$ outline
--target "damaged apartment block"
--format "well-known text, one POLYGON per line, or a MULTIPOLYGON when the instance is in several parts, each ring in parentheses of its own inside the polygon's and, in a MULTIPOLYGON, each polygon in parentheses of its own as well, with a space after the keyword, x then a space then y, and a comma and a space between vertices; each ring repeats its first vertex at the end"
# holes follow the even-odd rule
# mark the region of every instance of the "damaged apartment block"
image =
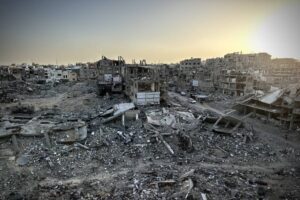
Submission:
POLYGON ((165 100, 166 94, 165 82, 160 76, 160 70, 159 66, 145 65, 140 64, 140 65, 133 64, 126 67, 126 72, 125 76, 126 84, 125 93, 135 104, 140 105, 149 105, 160 104, 161 100, 165 100))
POLYGON ((166 87, 164 79, 161 79, 160 72, 161 69, 160 66, 152 65, 144 65, 141 63, 140 65, 134 64, 126 66, 125 77, 125 94, 137 105, 149 105, 160 104, 161 101, 166 99, 166 87))
POLYGON ((98 91, 100 95, 103 95, 107 93, 121 93, 123 90, 123 80, 125 68, 125 63, 124 59, 120 56, 119 55, 118 60, 112 60, 107 58, 103 56, 101 60, 99 60, 96 64, 99 71, 98 83, 98 91))
POLYGON ((275 88, 274 90, 262 95, 256 95, 249 97, 242 101, 237 103, 236 108, 243 112, 245 114, 250 113, 248 112, 253 112, 254 116, 259 115, 264 116, 266 121, 268 122, 272 120, 279 123, 284 126, 290 129, 294 129, 298 126, 300 126, 300 114, 299 110, 300 106, 300 90, 294 87, 295 88, 289 87, 291 88, 281 89, 275 88))

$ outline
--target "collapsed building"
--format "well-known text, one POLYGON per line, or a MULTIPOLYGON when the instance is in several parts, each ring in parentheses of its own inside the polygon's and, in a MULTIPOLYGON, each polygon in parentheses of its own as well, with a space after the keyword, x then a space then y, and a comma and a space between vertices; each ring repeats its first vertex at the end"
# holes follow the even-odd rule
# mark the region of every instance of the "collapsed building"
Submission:
POLYGON ((139 105, 160 104, 160 102, 166 99, 167 94, 165 77, 163 77, 163 73, 160 73, 160 71, 164 71, 164 66, 150 65, 139 65, 133 64, 131 65, 127 65, 125 72, 125 93, 135 104, 139 105))
MULTIPOLYGON (((54 78, 58 80, 73 80, 77 73, 79 82, 43 85, 22 81, 17 84, 17 78, 11 73, 9 68, 0 68, 0 162, 0 182, 3 189, 0 194, 5 199, 188 199, 278 199, 299 199, 299 170, 298 166, 300 155, 298 131, 281 130, 264 121, 279 122, 287 128, 300 130, 300 87, 295 85, 284 88, 273 88, 269 93, 263 93, 263 81, 259 84, 254 81, 263 77, 258 65, 253 65, 253 70, 231 67, 224 58, 209 60, 203 65, 196 59, 194 64, 183 63, 184 69, 179 64, 171 65, 148 65, 144 60, 138 64, 128 64, 120 57, 116 60, 111 60, 103 56, 101 61, 82 66, 83 70, 70 67, 53 68, 45 78, 54 78), (170 91, 170 87, 179 87, 192 93, 204 90, 209 83, 216 83, 212 87, 231 95, 242 97, 219 101, 198 103, 193 101, 189 97, 170 91), (2 83, 10 82, 7 88, 18 94, 18 100, 1 92, 2 83), (96 87, 102 93, 125 93, 130 100, 122 94, 100 96, 96 96, 96 87), (13 99, 3 104, 1 97, 13 99), (287 132, 291 133, 288 140, 282 138, 287 132), (238 101, 234 108, 239 109, 240 114, 230 106, 238 101), (228 84, 233 88, 225 88, 221 84, 228 84), (99 87, 92 84, 97 78, 99 87), (74 78, 66 72, 75 72, 74 78), (167 100, 166 104, 160 102, 167 100), (38 93, 43 89, 43 94, 38 93)), ((203 94, 190 96, 201 101, 209 97, 203 94)), ((219 91, 209 93, 228 98, 219 91)))
POLYGON ((300 95, 300 87, 295 87, 295 85, 293 89, 281 89, 277 88, 265 94, 252 96, 240 102, 238 102, 236 107, 245 114, 254 113, 252 114, 257 115, 265 116, 267 122, 268 121, 275 120, 284 126, 290 129, 295 129, 300 127, 300 111, 299 107, 300 95))
POLYGON ((104 55, 101 60, 99 60, 96 64, 99 72, 97 85, 98 85, 99 94, 104 95, 102 94, 111 93, 119 93, 123 91, 123 79, 125 68, 125 63, 124 59, 120 56, 119 55, 118 60, 107 59, 104 55))
POLYGON ((7 66, 1 66, 0 69, 0 82, 2 83, 4 81, 16 80, 15 76, 13 76, 10 72, 10 68, 7 66))
POLYGON ((112 60, 107 58, 103 56, 102 59, 97 62, 97 67, 99 74, 97 82, 99 95, 103 95, 107 93, 123 93, 127 96, 137 105, 160 104, 161 100, 166 99, 166 83, 168 74, 168 70, 167 65, 147 65, 145 59, 138 64, 126 64, 121 56, 118 57, 118 60, 112 60))

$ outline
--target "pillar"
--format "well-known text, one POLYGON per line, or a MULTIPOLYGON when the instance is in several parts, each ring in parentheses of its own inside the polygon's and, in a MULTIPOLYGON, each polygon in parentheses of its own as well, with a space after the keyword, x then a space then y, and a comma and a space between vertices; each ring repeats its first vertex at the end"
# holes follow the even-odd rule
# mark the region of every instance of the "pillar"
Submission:
POLYGON ((271 117, 271 113, 269 111, 268 114, 267 121, 269 122, 271 117))
POLYGON ((122 124, 125 128, 125 114, 122 114, 122 124))
POLYGON ((292 130, 294 121, 294 115, 292 114, 290 123, 289 130, 292 130))

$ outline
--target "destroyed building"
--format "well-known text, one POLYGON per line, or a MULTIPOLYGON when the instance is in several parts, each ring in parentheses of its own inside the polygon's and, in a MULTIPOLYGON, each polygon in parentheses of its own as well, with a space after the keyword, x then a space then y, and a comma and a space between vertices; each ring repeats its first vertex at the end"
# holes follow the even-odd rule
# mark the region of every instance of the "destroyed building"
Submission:
POLYGON ((177 85, 177 90, 187 92, 198 93, 201 91, 210 91, 213 89, 212 74, 211 70, 207 66, 203 64, 200 58, 193 58, 189 59, 186 59, 180 62, 179 68, 178 66, 177 69, 177 85))
POLYGON ((199 81, 197 77, 198 72, 202 66, 201 59, 202 58, 192 58, 190 59, 186 59, 182 61, 180 61, 180 64, 178 70, 178 74, 177 87, 179 91, 185 91, 185 92, 197 89, 199 85, 199 81))
POLYGON ((237 52, 238 53, 233 53, 227 54, 224 56, 225 64, 226 62, 226 67, 233 68, 239 71, 252 70, 259 70, 263 69, 269 65, 271 60, 271 55, 270 55, 266 53, 246 54, 239 53, 237 52))
POLYGON ((215 88, 217 88, 225 94, 228 94, 234 96, 242 96, 247 94, 252 93, 256 90, 268 90, 270 86, 263 77, 264 73, 271 62, 271 56, 266 53, 249 54, 235 53, 226 54, 223 58, 206 59, 206 65, 210 69, 211 73, 211 79, 215 88))
POLYGON ((221 71, 225 69, 226 64, 224 58, 209 58, 211 59, 206 59, 205 64, 206 68, 211 72, 211 76, 210 77, 212 81, 213 87, 215 88, 219 87, 220 81, 219 83, 221 72, 221 71))
POLYGON ((16 80, 22 80, 24 78, 25 70, 25 69, 19 66, 11 66, 10 69, 10 73, 14 76, 16 80))
POLYGON ((104 56, 103 56, 101 60, 100 60, 96 63, 99 74, 98 77, 98 83, 97 81, 98 86, 99 94, 104 95, 102 94, 111 93, 121 93, 123 90, 123 82, 124 82, 123 78, 125 71, 125 62, 124 60, 120 55, 117 60, 113 60, 109 59, 104 56))
POLYGON ((221 93, 226 94, 234 96, 243 96, 246 94, 252 93, 253 91, 253 78, 251 74, 244 72, 237 71, 224 69, 225 70, 221 70, 221 72, 219 76, 219 89, 223 92, 221 93))
POLYGON ((299 114, 299 100, 300 94, 299 85, 297 86, 293 86, 297 89, 291 90, 289 88, 281 89, 275 89, 265 94, 259 95, 255 95, 242 101, 238 103, 238 107, 246 114, 251 113, 251 111, 254 115, 258 114, 265 117, 266 121, 276 120, 282 125, 290 129, 296 129, 300 127, 299 114))
POLYGON ((76 66, 80 66, 79 74, 79 78, 81 81, 90 80, 97 80, 97 79, 99 76, 99 70, 96 63, 88 63, 84 65, 82 64, 83 65, 78 65, 76 66))
POLYGON ((45 70, 45 76, 46 82, 52 82, 65 81, 63 82, 72 81, 77 81, 78 79, 78 71, 77 73, 76 69, 68 68, 63 68, 55 69, 57 68, 51 69, 52 68, 48 68, 46 69, 45 70))
POLYGON ((279 87, 283 88, 286 87, 290 84, 299 83, 300 77, 300 63, 298 60, 290 58, 275 58, 277 59, 272 59, 271 64, 265 69, 264 76, 266 80, 266 82, 271 84, 273 86, 279 87))
POLYGON ((9 66, 0 66, 0 82, 2 83, 4 81, 16 80, 16 78, 10 73, 10 69, 9 66))
MULTIPOLYGON (((213 199, 299 199, 300 123, 300 84, 290 84, 285 87, 265 87, 264 73, 268 71, 263 64, 269 57, 263 54, 260 61, 255 61, 255 55, 247 55, 242 62, 239 53, 225 58, 207 59, 205 63, 198 64, 200 60, 194 60, 195 65, 186 60, 182 69, 179 64, 147 64, 145 60, 139 63, 127 64, 120 56, 116 61, 104 57, 96 63, 61 66, 44 66, 44 78, 58 84, 37 84, 34 80, 37 76, 33 70, 30 79, 19 80, 12 74, 10 67, 0 67, 0 188, 0 199, 194 199, 208 200, 213 199), (103 94, 115 93, 111 95, 96 95, 99 91, 103 94), (178 91, 179 86, 181 90, 190 92, 185 94, 178 91)), ((37 69, 42 67, 34 63, 32 69, 37 69)))
POLYGON ((131 65, 127 65, 125 69, 125 93, 135 104, 139 105, 160 104, 160 102, 166 98, 166 81, 164 76, 163 78, 161 73, 160 75, 160 70, 165 70, 164 66, 150 65, 141 65, 133 64, 131 65))

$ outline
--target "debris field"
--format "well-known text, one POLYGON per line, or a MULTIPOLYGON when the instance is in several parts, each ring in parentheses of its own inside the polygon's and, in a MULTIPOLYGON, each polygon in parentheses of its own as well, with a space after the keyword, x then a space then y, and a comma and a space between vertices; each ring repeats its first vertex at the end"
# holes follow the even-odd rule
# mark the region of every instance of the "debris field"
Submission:
POLYGON ((300 132, 285 130, 270 122, 265 122, 257 115, 241 115, 229 106, 235 102, 235 98, 230 98, 218 93, 214 94, 215 101, 204 103, 190 103, 188 97, 169 91, 168 100, 162 104, 149 106, 137 106, 122 94, 97 96, 96 83, 89 81, 76 83, 62 83, 52 87, 43 87, 35 85, 14 84, 15 95, 3 97, 0 113, 0 199, 201 199, 300 199, 300 132))

